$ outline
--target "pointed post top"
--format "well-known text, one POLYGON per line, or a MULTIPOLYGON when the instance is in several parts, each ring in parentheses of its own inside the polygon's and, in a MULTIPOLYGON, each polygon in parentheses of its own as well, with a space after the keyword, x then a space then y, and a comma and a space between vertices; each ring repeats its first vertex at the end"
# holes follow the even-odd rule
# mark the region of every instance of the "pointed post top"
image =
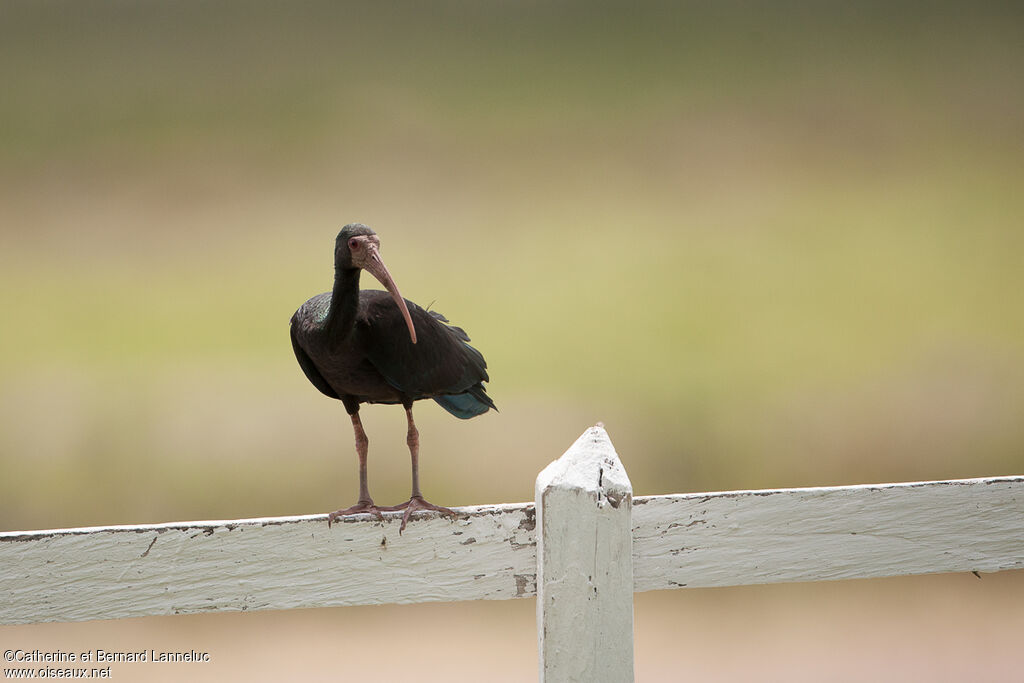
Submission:
POLYGON ((598 424, 585 431, 561 457, 548 465, 537 477, 536 488, 538 494, 550 488, 569 489, 599 493, 599 500, 606 500, 615 508, 624 498, 633 496, 631 482, 602 423, 598 424))

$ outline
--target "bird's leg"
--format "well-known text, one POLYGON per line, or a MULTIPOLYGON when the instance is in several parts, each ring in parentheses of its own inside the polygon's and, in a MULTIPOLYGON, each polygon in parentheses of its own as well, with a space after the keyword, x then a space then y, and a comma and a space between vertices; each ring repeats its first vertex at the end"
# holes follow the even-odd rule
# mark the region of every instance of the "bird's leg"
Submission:
POLYGON ((411 406, 405 406, 408 424, 407 441, 411 456, 412 478, 412 493, 409 501, 393 507, 383 509, 397 510, 401 509, 405 510, 399 532, 404 531, 411 514, 414 510, 432 510, 453 516, 457 516, 455 512, 448 508, 435 505, 426 501, 422 496, 419 485, 418 463, 419 457, 419 433, 412 414, 411 406))
POLYGON ((407 445, 410 451, 411 459, 412 481, 412 491, 411 498, 422 498, 419 485, 418 465, 419 449, 419 433, 414 421, 411 408, 406 408, 406 412, 408 425, 407 438, 407 445))
POLYGON ((355 438, 355 443, 359 465, 359 484, 360 488, 359 493, 358 503, 372 505, 372 501, 368 489, 367 463, 368 457, 368 438, 362 425, 358 412, 351 415, 355 438))
POLYGON ((362 426, 358 412, 353 412, 351 416, 355 437, 355 443, 359 464, 360 493, 357 503, 351 507, 333 512, 328 515, 328 522, 329 526, 340 517, 347 515, 362 513, 371 513, 380 519, 384 519, 380 510, 374 503, 368 491, 367 462, 368 446, 368 438, 362 426))

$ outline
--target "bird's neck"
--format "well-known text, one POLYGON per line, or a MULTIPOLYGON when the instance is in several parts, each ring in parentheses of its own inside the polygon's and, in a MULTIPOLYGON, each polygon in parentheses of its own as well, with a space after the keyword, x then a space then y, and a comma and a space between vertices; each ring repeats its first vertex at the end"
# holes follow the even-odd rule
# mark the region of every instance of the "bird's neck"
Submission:
POLYGON ((359 301, 359 287, 360 269, 337 269, 332 294, 330 310, 326 322, 327 329, 331 337, 338 340, 346 338, 354 327, 359 301))

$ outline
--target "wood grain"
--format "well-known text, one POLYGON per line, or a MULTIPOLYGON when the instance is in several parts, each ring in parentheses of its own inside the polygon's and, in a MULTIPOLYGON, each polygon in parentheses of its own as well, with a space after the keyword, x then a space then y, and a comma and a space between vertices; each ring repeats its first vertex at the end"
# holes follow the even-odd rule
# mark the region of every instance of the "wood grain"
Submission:
POLYGON ((1024 567, 1024 477, 1004 477, 967 480, 638 497, 634 500, 633 535, 635 590, 640 591, 688 586, 722 586, 779 582, 814 581, 948 572, 997 571, 1024 567))
MULTIPOLYGON (((537 560, 534 505, 524 503, 460 508, 457 520, 424 514, 415 516, 402 536, 398 534, 399 513, 387 513, 383 522, 361 515, 327 528, 326 515, 0 533, 0 623, 71 621, 226 610, 285 609, 303 607, 533 597, 536 593, 537 560)), ((720 586, 789 581, 814 581, 946 572, 986 572, 1024 568, 1024 476, 951 481, 635 497, 632 503, 633 587, 637 591, 695 586, 720 586)), ((580 530, 565 525, 566 544, 580 530)))

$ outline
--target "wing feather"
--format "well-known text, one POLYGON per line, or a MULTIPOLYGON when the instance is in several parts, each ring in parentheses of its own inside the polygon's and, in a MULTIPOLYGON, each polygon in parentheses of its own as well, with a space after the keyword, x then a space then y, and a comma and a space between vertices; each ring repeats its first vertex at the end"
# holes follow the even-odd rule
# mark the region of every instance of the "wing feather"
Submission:
POLYGON ((292 317, 290 327, 290 336, 294 352, 300 366, 306 376, 315 387, 324 394, 332 398, 340 398, 317 368, 308 354, 302 347, 297 335, 297 327, 300 323, 299 319, 302 308, 292 317))
POLYGON ((463 394, 473 389, 478 393, 485 391, 480 383, 489 380, 486 362, 480 352, 469 344, 469 336, 460 328, 447 324, 447 318, 433 310, 429 312, 412 302, 406 301, 416 329, 418 342, 412 344, 399 309, 387 293, 374 290, 363 290, 362 295, 361 315, 356 324, 367 358, 390 384, 415 400, 419 398, 463 394))

